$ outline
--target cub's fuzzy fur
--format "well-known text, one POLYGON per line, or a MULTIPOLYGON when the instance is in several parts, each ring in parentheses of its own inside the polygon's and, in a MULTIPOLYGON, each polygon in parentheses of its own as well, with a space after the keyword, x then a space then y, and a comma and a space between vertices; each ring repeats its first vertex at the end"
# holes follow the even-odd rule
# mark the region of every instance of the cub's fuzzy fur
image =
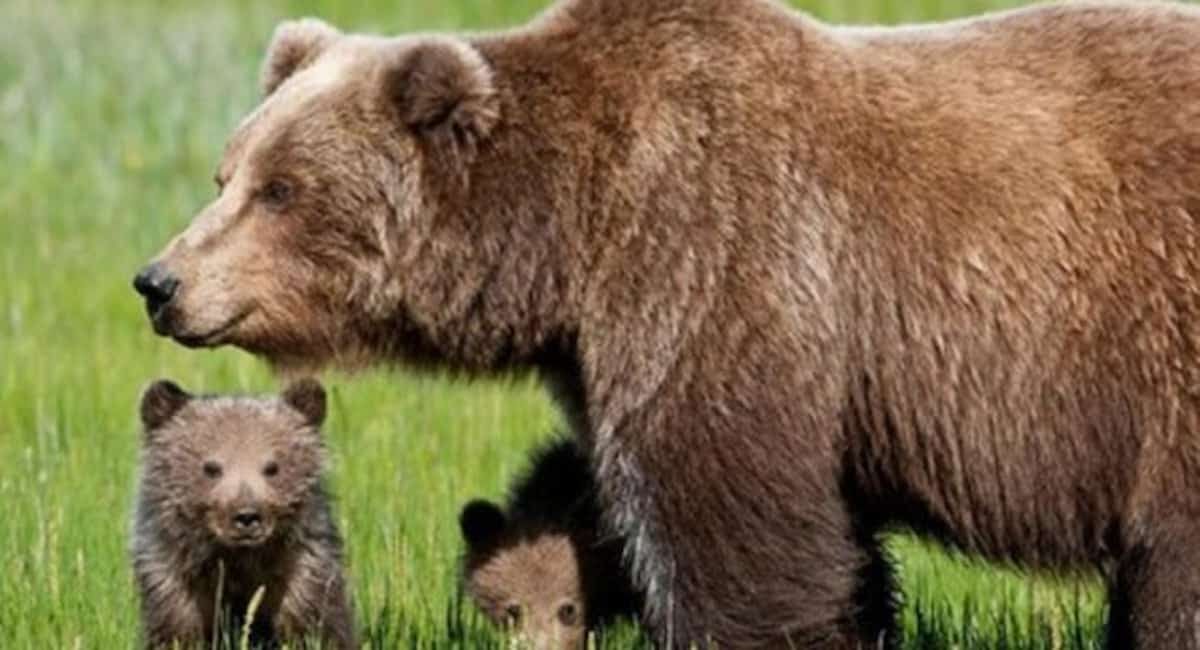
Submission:
POLYGON ((504 506, 478 499, 467 504, 460 514, 460 526, 466 545, 462 574, 468 594, 492 622, 509 627, 516 637, 546 650, 583 648, 587 633, 619 616, 637 616, 642 603, 621 563, 622 540, 603 537, 595 485, 589 460, 572 439, 559 438, 534 452, 527 472, 513 481, 504 506))
POLYGON ((145 647, 166 648, 174 644, 211 646, 217 634, 238 639, 255 594, 262 589, 251 623, 252 641, 274 643, 320 637, 327 646, 347 650, 354 647, 353 617, 342 567, 342 543, 321 483, 323 457, 320 427, 326 413, 324 388, 310 379, 290 385, 279 398, 192 396, 170 381, 160 380, 146 389, 141 404, 144 438, 132 549, 134 571, 140 592, 145 647))

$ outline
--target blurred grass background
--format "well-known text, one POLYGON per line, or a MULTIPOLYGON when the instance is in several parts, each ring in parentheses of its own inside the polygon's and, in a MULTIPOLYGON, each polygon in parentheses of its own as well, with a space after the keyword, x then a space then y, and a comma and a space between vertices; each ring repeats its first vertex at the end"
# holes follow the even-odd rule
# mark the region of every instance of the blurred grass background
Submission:
MULTIPOLYGON (((116 648, 136 645, 137 616, 126 552, 138 437, 135 403, 142 387, 155 377, 170 376, 191 389, 271 391, 277 387, 262 365, 238 351, 192 352, 153 336, 129 284, 131 275, 213 195, 212 173, 227 134, 257 99, 257 67, 274 24, 287 17, 318 15, 346 29, 392 33, 409 30, 474 29, 518 24, 542 9, 541 0, 316 0, 190 3, 179 0, 0 0, 0 296, 0 648, 116 648)), ((537 387, 530 382, 455 384, 437 378, 377 374, 358 378, 326 377, 332 392, 331 477, 349 556, 361 624, 373 647, 477 647, 494 638, 456 598, 457 509, 473 495, 499 496, 533 442, 553 429, 557 416, 537 387)), ((900 537, 892 545, 901 561, 906 648, 1097 648, 1104 608, 1095 584, 1057 583, 964 562, 900 537)), ((959 16, 1015 3, 990 0, 828 0, 802 3, 802 7, 827 20, 884 23, 959 16)), ((629 648, 637 632, 623 629, 605 647, 629 648)))

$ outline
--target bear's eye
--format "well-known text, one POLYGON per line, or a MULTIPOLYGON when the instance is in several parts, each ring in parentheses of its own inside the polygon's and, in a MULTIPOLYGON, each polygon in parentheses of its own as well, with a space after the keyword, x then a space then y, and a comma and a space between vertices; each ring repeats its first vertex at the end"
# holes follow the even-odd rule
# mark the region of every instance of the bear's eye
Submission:
POLYGON ((208 461, 203 464, 202 470, 205 476, 211 478, 217 478, 221 476, 222 472, 222 468, 220 464, 214 461, 208 461))
POLYGON ((518 626, 521 620, 522 614, 522 609, 520 605, 516 604, 513 604, 506 607, 504 614, 505 624, 514 627, 518 626))
POLYGON ((557 615, 560 623, 565 626, 569 627, 577 625, 579 621, 579 611, 577 606, 573 603, 564 603, 558 610, 557 615))
POLYGON ((277 475, 279 471, 279 467, 277 463, 273 461, 266 464, 263 468, 263 472, 264 476, 269 477, 273 477, 277 475))
POLYGON ((292 186, 283 180, 276 179, 267 183, 263 188, 261 192, 261 197, 263 201, 272 207, 278 208, 287 204, 291 199, 293 192, 292 186))

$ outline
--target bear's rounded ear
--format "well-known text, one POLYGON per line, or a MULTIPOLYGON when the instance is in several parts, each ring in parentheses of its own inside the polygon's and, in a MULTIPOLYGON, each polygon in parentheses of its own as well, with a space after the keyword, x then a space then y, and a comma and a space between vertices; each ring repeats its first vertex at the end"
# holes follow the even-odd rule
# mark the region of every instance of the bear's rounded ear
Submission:
POLYGON ((494 503, 484 500, 473 500, 464 506, 460 514, 459 521, 461 532, 470 550, 477 551, 490 547, 504 531, 507 524, 506 517, 502 510, 494 503))
POLYGON ((275 29, 260 75, 260 83, 264 96, 271 94, 287 79, 313 61, 339 37, 340 33, 337 29, 318 19, 312 18, 283 22, 275 29))
POLYGON ((172 381, 163 378, 154 382, 144 390, 140 403, 140 414, 142 422, 147 432, 160 428, 191 400, 192 396, 172 381))
POLYGON ((314 378, 303 378, 292 382, 284 390, 282 394, 283 401, 302 415, 308 424, 314 426, 320 426, 323 422, 326 415, 326 393, 324 387, 314 378))
POLYGON ((425 39, 413 45, 406 45, 386 69, 383 83, 385 98, 394 108, 399 119, 406 127, 419 136, 433 139, 437 145, 472 148, 487 137, 500 118, 500 102, 493 80, 491 67, 476 48, 463 40, 446 37, 425 39))

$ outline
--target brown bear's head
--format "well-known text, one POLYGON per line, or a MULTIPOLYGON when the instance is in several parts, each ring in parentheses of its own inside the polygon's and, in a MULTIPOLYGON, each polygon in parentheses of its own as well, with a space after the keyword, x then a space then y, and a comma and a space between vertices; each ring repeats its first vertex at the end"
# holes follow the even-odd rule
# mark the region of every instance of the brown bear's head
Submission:
POLYGON ((140 410, 144 427, 142 496, 158 506, 163 525, 186 537, 200 536, 223 547, 258 547, 284 536, 318 487, 323 459, 320 426, 325 414, 325 392, 314 380, 301 380, 288 387, 278 399, 193 396, 168 380, 159 380, 143 393, 140 410))
POLYGON ((488 278, 479 269, 477 240, 466 233, 473 227, 454 203, 464 200, 468 164, 484 146, 500 115, 491 69, 477 49, 465 40, 448 37, 384 38, 343 34, 323 22, 308 19, 280 25, 269 48, 262 74, 263 102, 236 128, 216 172, 218 196, 134 279, 156 331, 189 346, 236 345, 283 366, 358 365, 357 360, 403 353, 389 348, 407 335, 413 356, 421 356, 428 319, 471 309, 472 291, 488 278))
POLYGON ((467 545, 464 580, 470 597, 492 623, 508 628, 520 643, 540 650, 581 649, 587 636, 588 619, 585 569, 577 541, 565 532, 543 531, 524 531, 510 521, 497 504, 477 499, 467 504, 460 513, 460 527, 467 545))

